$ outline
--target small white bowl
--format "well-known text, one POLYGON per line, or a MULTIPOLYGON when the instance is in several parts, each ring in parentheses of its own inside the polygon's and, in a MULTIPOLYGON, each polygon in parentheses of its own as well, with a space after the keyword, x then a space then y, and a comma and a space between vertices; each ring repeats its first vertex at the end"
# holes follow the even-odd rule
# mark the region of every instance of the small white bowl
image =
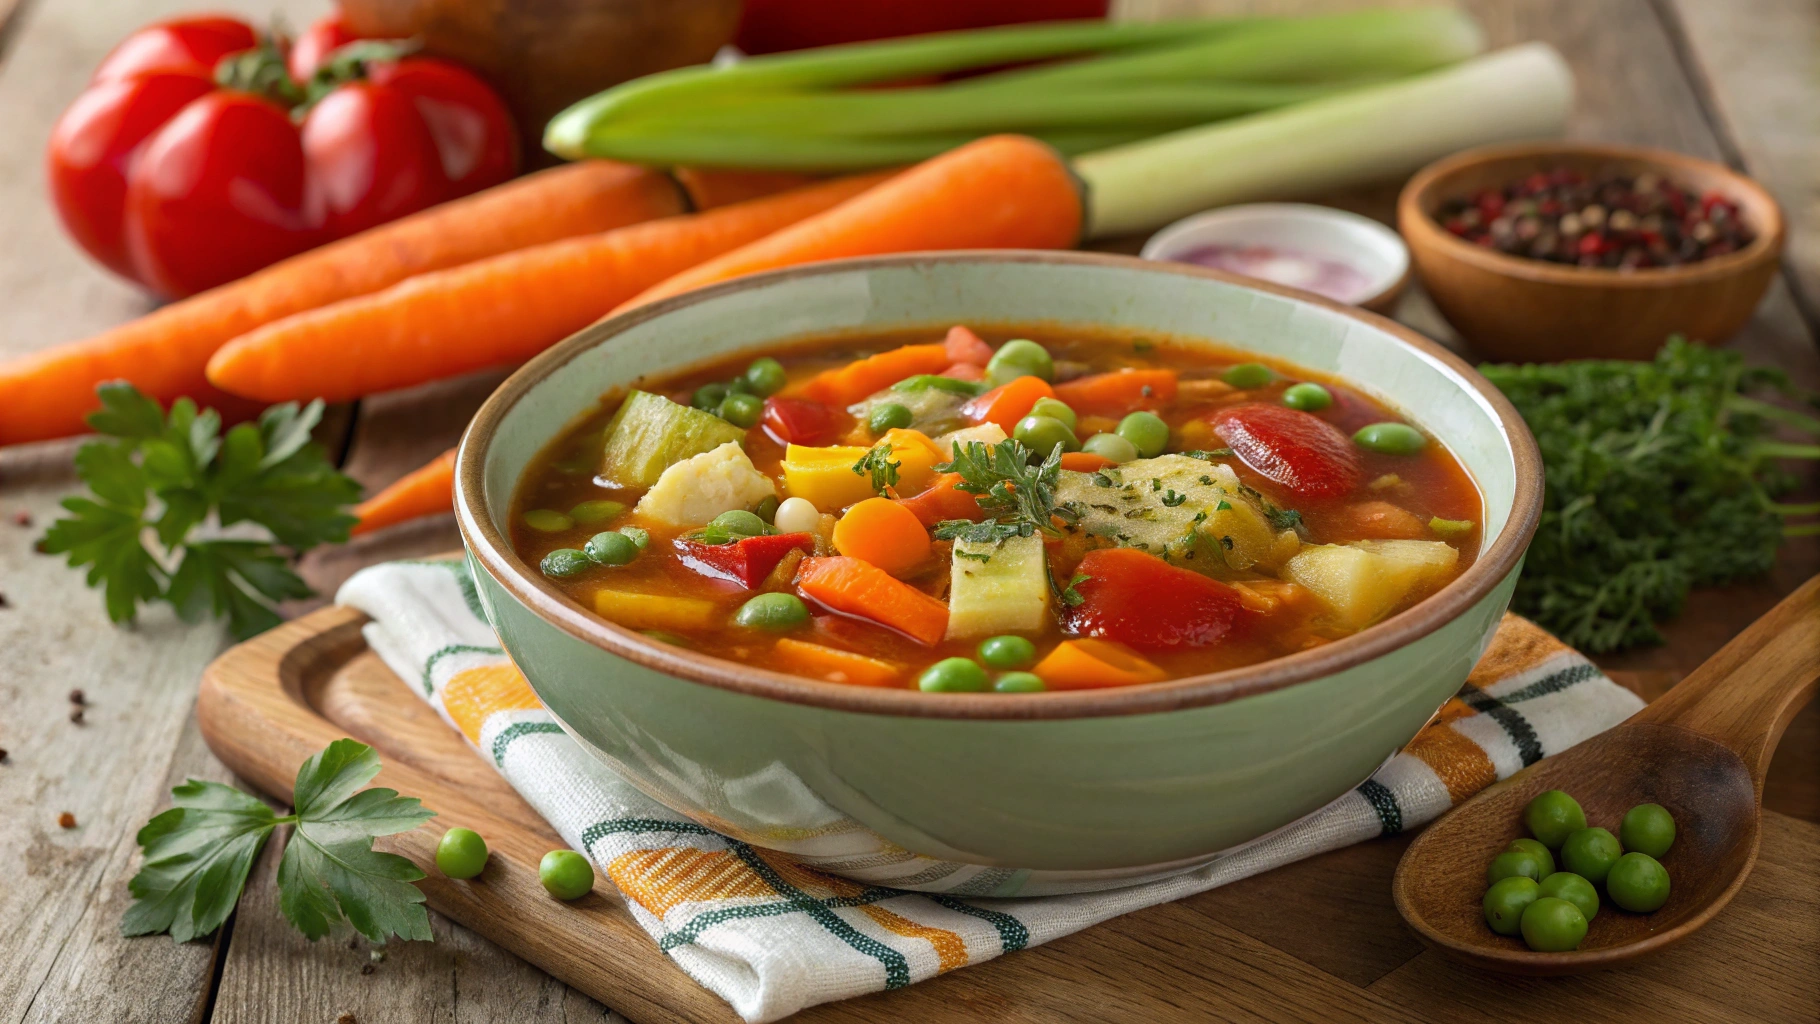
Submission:
POLYGON ((1220 245, 1266 246, 1343 263, 1363 273, 1370 282, 1363 299, 1354 304, 1375 312, 1388 313, 1409 282, 1410 255, 1398 233, 1370 218, 1328 207, 1293 203, 1258 203, 1221 208, 1186 217, 1156 232, 1140 251, 1143 258, 1162 261, 1191 262, 1185 258, 1197 250, 1220 245))

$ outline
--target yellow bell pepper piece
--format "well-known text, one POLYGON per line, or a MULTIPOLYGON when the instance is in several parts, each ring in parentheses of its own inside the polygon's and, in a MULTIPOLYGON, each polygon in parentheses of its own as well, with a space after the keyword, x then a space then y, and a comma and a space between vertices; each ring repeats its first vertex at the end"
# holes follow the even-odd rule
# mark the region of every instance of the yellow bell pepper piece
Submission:
MULTIPOLYGON (((804 498, 823 511, 837 510, 874 496, 870 474, 853 472, 853 468, 871 449, 858 446, 806 447, 792 444, 788 446, 781 465, 786 489, 791 496, 804 498)), ((898 481, 893 487, 898 495, 907 497, 924 491, 935 478, 934 466, 947 460, 929 437, 919 431, 893 428, 879 440, 891 445, 891 459, 899 464, 898 481)))
POLYGON ((601 589, 595 592, 594 601, 597 614, 619 625, 636 630, 656 629, 677 631, 712 628, 720 624, 716 603, 706 600, 601 589))

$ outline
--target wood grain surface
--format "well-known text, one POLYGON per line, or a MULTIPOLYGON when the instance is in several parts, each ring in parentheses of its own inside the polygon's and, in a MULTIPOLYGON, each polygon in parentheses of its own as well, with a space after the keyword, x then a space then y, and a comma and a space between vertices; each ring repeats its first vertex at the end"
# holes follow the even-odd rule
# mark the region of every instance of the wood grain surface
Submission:
MULTIPOLYGON (((110 626, 78 575, 30 550, 59 499, 75 490, 68 443, 0 451, 0 740, 0 862, 12 866, 0 886, 8 939, 0 944, 0 1020, 146 1021, 386 1019, 398 1006, 384 987, 409 986, 409 1020, 591 1020, 606 1012, 478 936, 439 919, 437 951, 393 951, 365 975, 366 953, 307 943, 272 916, 269 878, 255 881, 242 914, 210 945, 115 937, 137 826, 163 805, 177 776, 229 777, 198 741, 189 713, 199 670, 224 644, 219 630, 183 627, 159 611, 130 631, 110 626), (80 727, 68 722, 66 692, 79 685, 94 702, 80 727), (76 830, 55 826, 60 811, 76 813, 76 830), (11 524, 18 511, 34 518, 30 529, 11 524)), ((1820 228, 1813 193, 1819 10, 1808 0, 1472 0, 1495 45, 1537 37, 1553 42, 1572 63, 1581 90, 1570 132, 1577 137, 1665 146, 1742 166, 1778 194, 1792 225, 1788 277, 1811 300, 1820 288, 1820 228)), ((1447 979, 1450 968, 1422 955, 1389 906, 1388 877, 1401 841, 1386 841, 1280 871, 1288 892, 1234 885, 1179 904, 1169 912, 1204 930, 1180 945, 1166 935, 1068 938, 1027 967, 1010 957, 990 979, 963 972, 941 981, 944 1000, 978 1019, 1204 1019, 1224 1011, 1180 992, 1180 978, 1218 977, 1218 1000, 1233 992, 1365 984, 1393 1007, 1447 979), (1096 975, 1125 981, 1111 1018, 1075 985, 1096 975), (1027 1003, 1008 1004, 994 988, 1005 973, 1044 991, 1027 1003), (1311 967, 1280 975, 1256 966, 1279 952, 1311 967)), ((140 294, 93 266, 64 239, 45 200, 39 159, 52 122, 109 47, 134 26, 196 8, 194 0, 0 0, 0 230, 0 354, 22 352, 112 325, 149 308, 140 294)), ((1820 920, 1810 883, 1820 852, 1800 823, 1769 813, 1755 883, 1702 936, 1698 954, 1671 951, 1624 982, 1639 1007, 1673 1005, 1693 1017, 1718 1020, 1761 997, 1776 1005, 1816 1005, 1817 937, 1798 928, 1820 920), (1781 927, 1788 941, 1745 958, 1725 952, 1781 927)), ((386 483, 445 449, 490 384, 482 377, 372 399, 347 413, 336 439, 352 472, 367 485, 386 483)), ((1657 695, 1820 566, 1820 539, 1791 543, 1768 581, 1696 593, 1664 647, 1603 660, 1627 686, 1657 695)), ((1811 301, 1805 319, 1785 286, 1777 286, 1734 347, 1820 387, 1811 301)), ((1820 822, 1820 709, 1811 708, 1793 724, 1766 782, 1765 804, 1820 822)), ((1516 1005, 1563 1020, 1581 1010, 1582 979, 1527 986, 1488 978, 1459 990, 1444 1019, 1492 1019, 1516 1005)), ((450 547, 452 524, 434 519, 310 557, 305 574, 324 591, 362 564, 450 547)), ((1350 8, 1364 0, 1123 0, 1126 16, 1350 8)), ((326 0, 218 0, 203 6, 304 25, 327 7, 326 0)), ((1399 309, 1400 318, 1446 341, 1449 331, 1416 288, 1399 309)), ((1322 199, 1388 219, 1395 186, 1322 199)), ((850 1004, 879 1021, 912 1004, 879 999, 850 1004)), ((1286 994, 1283 1014, 1315 1013, 1286 994)), ((1612 1008, 1583 1020, 1636 1019, 1612 1008)), ((1267 1019, 1233 1010, 1226 1019, 1267 1019)))

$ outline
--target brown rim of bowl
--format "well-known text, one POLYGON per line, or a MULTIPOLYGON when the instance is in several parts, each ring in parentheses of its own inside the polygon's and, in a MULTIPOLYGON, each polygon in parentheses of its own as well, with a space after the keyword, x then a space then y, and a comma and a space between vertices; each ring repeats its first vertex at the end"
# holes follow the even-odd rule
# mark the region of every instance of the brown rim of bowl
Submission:
POLYGON ((1420 170, 1401 190, 1397 205, 1399 229, 1406 235, 1419 231, 1425 243, 1443 248, 1452 257, 1491 272, 1546 284, 1647 289, 1675 286, 1727 277, 1765 258, 1774 258, 1784 245, 1785 223, 1778 203, 1762 185, 1723 164, 1672 151, 1653 148, 1557 141, 1502 144, 1475 148, 1448 156, 1420 170), (1755 239, 1744 248, 1707 260, 1678 266, 1621 271, 1614 268, 1586 268, 1509 255, 1465 241, 1442 228, 1428 208, 1431 196, 1445 179, 1467 168, 1549 155, 1580 156, 1653 165, 1672 175, 1675 168, 1694 168, 1726 182, 1725 191, 1748 195, 1764 219, 1755 239))
POLYGON ((1386 318, 1305 292, 1245 279, 1222 271, 1111 254, 1020 250, 963 250, 838 260, 752 275, 669 298, 599 322, 532 359, 501 384, 477 412, 463 436, 457 459, 455 510, 465 545, 481 568, 535 614, 581 641, 665 674, 746 695, 851 712, 917 717, 1026 720, 1095 717, 1162 712, 1217 703, 1289 687, 1367 662, 1428 635, 1484 598, 1518 565, 1535 530, 1541 508, 1541 458, 1535 441, 1509 400, 1462 359, 1421 335, 1386 318), (803 277, 937 262, 1046 263, 1111 267, 1208 279, 1303 301, 1384 330, 1461 377, 1494 410, 1508 440, 1515 469, 1515 488, 1509 520, 1497 540, 1458 578, 1412 608, 1352 636, 1313 649, 1247 667, 1139 686, 1026 694, 954 694, 856 686, 804 678, 715 658, 657 642, 600 618, 565 595, 516 557, 483 506, 483 466, 497 423, 527 391, 575 358, 630 328, 687 305, 803 277))

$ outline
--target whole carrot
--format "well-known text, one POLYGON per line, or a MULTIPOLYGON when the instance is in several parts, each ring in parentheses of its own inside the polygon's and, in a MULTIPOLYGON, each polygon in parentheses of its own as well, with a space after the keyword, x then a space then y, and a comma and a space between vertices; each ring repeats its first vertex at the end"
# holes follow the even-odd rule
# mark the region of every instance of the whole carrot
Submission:
POLYGON ((207 386, 204 369, 210 356, 225 342, 256 327, 302 311, 383 289, 411 276, 518 249, 682 212, 684 202, 674 181, 660 172, 607 161, 589 161, 548 170, 445 204, 307 252, 95 336, 0 363, 0 445, 86 433, 83 418, 97 407, 96 384, 122 378, 165 405, 185 394, 211 405, 217 392, 207 386))
POLYGON ((663 281, 622 305, 618 312, 720 281, 762 271, 846 257, 910 251, 976 248, 1067 248, 1078 242, 1083 222, 1082 193, 1065 160, 1047 145, 1024 136, 1002 135, 977 140, 902 172, 889 182, 833 209, 663 281))
POLYGON ((811 184, 817 180, 815 176, 793 172, 757 171, 714 168, 678 167, 671 171, 688 196, 695 210, 706 210, 811 184))
POLYGON ((424 466, 405 475, 355 507, 354 513, 360 521, 350 530, 350 535, 358 535, 417 518, 449 512, 452 508, 455 459, 458 450, 451 448, 424 466))
POLYGON ((837 179, 696 214, 679 216, 520 250, 448 270, 424 274, 380 292, 328 305, 260 327, 222 347, 208 363, 209 382, 234 394, 273 403, 299 397, 342 400, 439 379, 532 356, 611 311, 614 306, 664 278, 834 206, 878 183, 884 174, 837 179))

